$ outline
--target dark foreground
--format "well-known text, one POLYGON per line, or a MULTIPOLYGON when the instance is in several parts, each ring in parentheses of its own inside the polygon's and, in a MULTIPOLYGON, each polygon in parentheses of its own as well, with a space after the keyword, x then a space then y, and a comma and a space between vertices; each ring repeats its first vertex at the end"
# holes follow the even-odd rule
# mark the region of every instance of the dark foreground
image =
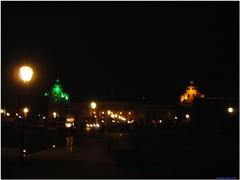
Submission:
POLYGON ((140 129, 129 132, 107 132, 96 134, 89 134, 77 133, 74 139, 74 148, 72 153, 66 151, 64 134, 56 129, 46 130, 41 129, 34 133, 29 130, 28 147, 28 154, 24 161, 19 161, 19 156, 17 143, 19 134, 6 135, 2 136, 2 178, 99 178, 194 178, 220 178, 225 177, 238 178, 238 158, 238 135, 236 132, 214 133, 192 132, 188 132, 182 129, 175 130, 169 129, 140 129), (56 144, 56 149, 51 146, 56 144), (13 143, 6 143, 11 141, 13 143))

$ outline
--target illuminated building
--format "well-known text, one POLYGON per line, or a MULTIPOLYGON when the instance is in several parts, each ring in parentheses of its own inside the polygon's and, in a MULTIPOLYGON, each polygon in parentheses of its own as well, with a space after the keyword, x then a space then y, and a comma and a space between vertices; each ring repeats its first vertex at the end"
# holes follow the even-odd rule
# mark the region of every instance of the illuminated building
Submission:
POLYGON ((45 96, 49 96, 50 100, 55 103, 60 103, 64 102, 65 103, 69 102, 69 94, 65 92, 64 91, 64 90, 61 84, 60 85, 60 80, 57 79, 55 84, 52 87, 51 91, 49 92, 45 92, 44 94, 45 96))
POLYGON ((200 93, 196 86, 195 86, 193 81, 190 81, 190 85, 188 86, 187 87, 183 95, 180 96, 180 103, 183 105, 191 105, 195 98, 204 98, 204 95, 200 93))

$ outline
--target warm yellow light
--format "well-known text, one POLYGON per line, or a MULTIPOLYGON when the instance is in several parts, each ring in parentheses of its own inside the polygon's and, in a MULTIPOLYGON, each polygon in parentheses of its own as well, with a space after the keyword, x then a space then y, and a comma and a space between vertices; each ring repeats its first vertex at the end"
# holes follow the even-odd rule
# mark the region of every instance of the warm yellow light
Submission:
POLYGON ((31 67, 27 66, 22 66, 19 70, 19 72, 21 79, 25 82, 23 83, 31 81, 33 75, 33 71, 31 67))
POLYGON ((115 115, 111 114, 111 118, 114 118, 114 116, 115 115))
POLYGON ((101 113, 104 114, 104 112, 101 113))
POLYGON ((66 128, 70 128, 72 125, 72 123, 70 123, 66 122, 65 124, 66 128))
POLYGON ((185 96, 184 99, 187 100, 187 96, 185 96))
POLYGON ((53 117, 56 118, 57 114, 56 112, 53 112, 53 117))
POLYGON ((233 113, 234 109, 231 107, 229 107, 228 110, 229 113, 233 113))
POLYGON ((1 113, 4 113, 4 111, 5 110, 1 109, 1 113))
POLYGON ((127 113, 130 115, 131 115, 131 112, 127 113))
POLYGON ((110 115, 111 113, 110 109, 109 111, 108 109, 107 114, 110 115))
POLYGON ((189 116, 191 115, 187 114, 184 116, 188 119, 191 117, 189 116))
POLYGON ((6 115, 9 116, 10 116, 10 113, 7 112, 6 115))
POLYGON ((116 118, 119 116, 116 114, 113 116, 116 118))
POLYGON ((96 104, 95 102, 91 102, 91 108, 94 109, 95 109, 97 105, 96 104))
POLYGON ((122 112, 119 113, 122 115, 122 112))
POLYGON ((23 110, 23 111, 26 115, 29 111, 29 110, 26 106, 23 110))

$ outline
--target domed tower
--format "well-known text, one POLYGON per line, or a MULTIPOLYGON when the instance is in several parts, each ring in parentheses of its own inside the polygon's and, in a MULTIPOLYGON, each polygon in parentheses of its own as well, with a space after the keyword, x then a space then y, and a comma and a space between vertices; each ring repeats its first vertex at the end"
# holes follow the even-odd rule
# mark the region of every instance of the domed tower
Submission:
POLYGON ((180 96, 180 103, 183 104, 192 104, 195 98, 204 98, 204 95, 200 93, 196 86, 195 86, 193 81, 191 80, 189 85, 187 87, 183 95, 180 96))

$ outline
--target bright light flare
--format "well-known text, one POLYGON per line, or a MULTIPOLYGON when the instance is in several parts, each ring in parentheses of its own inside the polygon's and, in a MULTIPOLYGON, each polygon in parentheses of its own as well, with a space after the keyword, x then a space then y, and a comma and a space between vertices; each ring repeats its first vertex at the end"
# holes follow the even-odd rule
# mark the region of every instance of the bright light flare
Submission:
POLYGON ((191 115, 187 114, 184 116, 188 119, 191 117, 189 116, 191 115))
POLYGON ((26 115, 29 111, 29 110, 26 106, 23 110, 23 111, 26 115))
POLYGON ((27 66, 22 66, 19 70, 19 72, 20 76, 24 83, 27 82, 31 81, 33 74, 33 69, 31 67, 27 66))
POLYGON ((91 104, 90 104, 92 109, 96 109, 96 105, 97 106, 95 102, 91 102, 91 104))
POLYGON ((56 118, 57 117, 57 113, 55 112, 53 112, 53 117, 56 118))
POLYGON ((227 109, 229 113, 233 113, 234 111, 235 110, 231 107, 227 107, 229 108, 227 109))

